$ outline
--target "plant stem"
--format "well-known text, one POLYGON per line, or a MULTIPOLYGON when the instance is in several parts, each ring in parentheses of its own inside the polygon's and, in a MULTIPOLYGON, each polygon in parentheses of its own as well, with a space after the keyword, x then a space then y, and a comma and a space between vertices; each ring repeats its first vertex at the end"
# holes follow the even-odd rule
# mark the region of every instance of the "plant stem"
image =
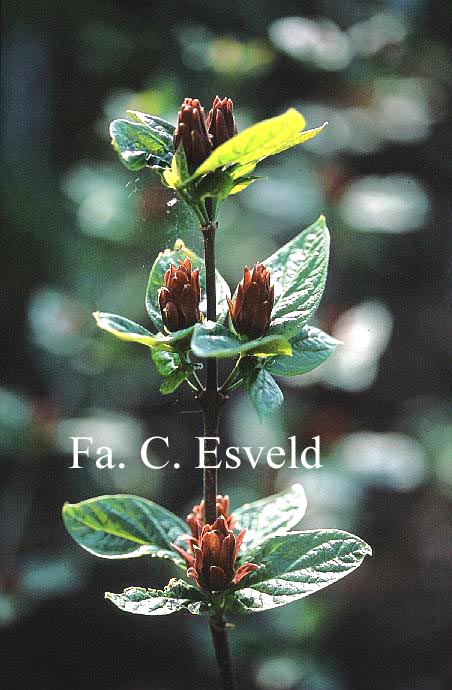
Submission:
MULTIPOLYGON (((206 386, 199 397, 203 413, 205 445, 205 451, 216 450, 219 425, 219 414, 221 405, 224 400, 224 395, 218 388, 218 364, 216 358, 208 358, 206 362, 206 386)), ((217 224, 213 219, 213 208, 211 199, 206 199, 206 211, 211 221, 202 227, 204 242, 204 253, 206 276, 207 318, 212 321, 216 321, 217 316, 216 295, 215 239, 217 224)), ((226 624, 222 613, 209 619, 216 658, 222 683, 223 690, 236 690, 231 658, 228 644, 226 624)), ((217 479, 216 457, 212 454, 209 462, 207 454, 203 476, 204 500, 204 519, 205 523, 213 524, 217 517, 216 511, 217 479)))
MULTIPOLYGON (((208 358, 206 364, 207 371, 206 380, 206 387, 201 399, 204 418, 204 437, 206 437, 205 446, 206 451, 214 450, 217 444, 213 437, 218 437, 219 411, 222 397, 218 390, 218 366, 216 358, 208 358)), ((216 291, 215 268, 215 245, 216 223, 212 221, 203 227, 204 249, 206 272, 207 318, 212 321, 216 321, 216 291)), ((217 471, 215 457, 211 456, 211 466, 204 469, 204 491, 205 521, 211 525, 216 519, 217 471)))
POLYGON ((212 618, 209 621, 214 645, 216 658, 222 682, 223 690, 237 690, 233 670, 227 635, 227 629, 226 624, 223 618, 219 620, 212 618))

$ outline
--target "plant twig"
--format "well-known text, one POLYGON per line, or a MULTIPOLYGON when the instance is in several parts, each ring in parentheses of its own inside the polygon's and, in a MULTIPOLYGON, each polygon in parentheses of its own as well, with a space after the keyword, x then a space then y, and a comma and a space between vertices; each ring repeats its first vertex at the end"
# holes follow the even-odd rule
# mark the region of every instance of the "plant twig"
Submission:
POLYGON ((217 662, 219 669, 222 682, 223 690, 237 690, 232 664, 227 635, 227 627, 223 617, 219 620, 212 618, 209 621, 214 645, 217 662))

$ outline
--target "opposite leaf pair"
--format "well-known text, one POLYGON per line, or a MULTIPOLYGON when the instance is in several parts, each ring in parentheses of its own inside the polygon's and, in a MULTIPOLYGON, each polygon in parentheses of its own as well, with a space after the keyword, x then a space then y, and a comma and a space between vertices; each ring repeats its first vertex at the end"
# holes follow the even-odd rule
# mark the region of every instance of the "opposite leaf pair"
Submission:
MULTIPOLYGON (((243 506, 230 515, 221 517, 227 532, 236 529, 242 533, 240 550, 236 552, 235 575, 217 591, 211 582, 205 583, 205 573, 196 572, 196 579, 202 590, 194 587, 181 580, 171 580, 164 590, 137 588, 128 588, 121 594, 106 593, 106 597, 121 609, 134 613, 148 615, 163 615, 182 610, 195 614, 215 615, 219 609, 240 613, 257 612, 287 604, 316 592, 343 577, 357 568, 371 551, 370 547, 358 537, 340 530, 332 529, 297 532, 290 531, 303 517, 306 507, 306 498, 301 485, 295 485, 287 491, 243 506)), ((127 558, 145 555, 169 559, 179 567, 186 570, 187 560, 173 544, 181 539, 187 539, 185 523, 174 514, 149 500, 133 496, 100 496, 75 504, 66 504, 63 509, 63 516, 66 527, 77 543, 96 556, 107 558, 127 558)), ((189 527, 193 529, 193 513, 188 518, 189 527)))
POLYGON ((246 271, 244 283, 239 286, 232 300, 228 286, 217 270, 217 322, 199 321, 205 312, 205 263, 180 241, 172 249, 160 253, 151 270, 146 295, 146 305, 151 321, 158 332, 154 334, 124 317, 101 312, 94 313, 99 327, 124 340, 140 343, 150 348, 153 360, 160 374, 165 377, 160 391, 169 394, 185 381, 189 383, 193 379, 197 365, 190 360, 191 355, 198 358, 239 359, 230 386, 245 385, 261 419, 275 410, 283 400, 282 394, 272 376, 291 376, 303 374, 320 365, 334 351, 338 341, 307 323, 319 305, 326 280, 329 250, 329 236, 324 218, 320 217, 317 221, 264 261, 265 269, 258 268, 254 282, 246 271), (228 310, 231 315, 231 328, 227 327, 228 310), (251 282, 253 293, 249 293, 251 282))

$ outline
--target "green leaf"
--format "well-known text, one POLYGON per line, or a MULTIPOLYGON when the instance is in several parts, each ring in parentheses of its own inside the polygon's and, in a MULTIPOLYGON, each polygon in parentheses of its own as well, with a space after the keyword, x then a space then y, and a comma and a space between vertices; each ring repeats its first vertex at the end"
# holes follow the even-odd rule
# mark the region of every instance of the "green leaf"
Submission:
POLYGON ((304 516, 307 504, 304 488, 299 484, 294 484, 291 488, 285 491, 242 506, 233 512, 237 520, 237 529, 246 529, 241 555, 244 560, 248 560, 247 551, 253 548, 270 536, 286 532, 296 526, 304 516))
POLYGON ((269 333, 278 333, 290 338, 299 332, 300 328, 305 325, 317 309, 322 296, 327 276, 329 253, 329 234, 324 217, 320 216, 316 222, 294 238, 263 262, 271 273, 271 278, 275 288, 275 303, 272 313, 272 322, 269 333))
POLYGON ((135 171, 147 166, 165 168, 171 163, 173 153, 172 136, 160 127, 153 127, 137 122, 130 122, 124 119, 113 120, 110 126, 110 132, 113 147, 117 152, 121 160, 128 169, 135 171))
MULTIPOLYGON (((158 292, 164 283, 164 273, 170 268, 171 264, 178 266, 178 259, 183 260, 188 256, 192 264, 192 268, 199 268, 200 272, 201 297, 200 308, 201 312, 205 312, 207 307, 206 299, 205 278, 205 266, 204 261, 185 245, 182 240, 177 240, 173 249, 167 249, 159 253, 151 269, 146 294, 146 307, 149 315, 154 324, 159 330, 163 330, 163 324, 158 303, 158 292)), ((220 320, 225 318, 228 312, 228 307, 227 300, 230 296, 230 291, 227 284, 219 272, 216 270, 217 304, 217 311, 220 320)))
POLYGON ((172 546, 187 530, 186 524, 174 514, 150 500, 136 496, 119 494, 102 496, 82 501, 74 504, 66 503, 63 507, 63 518, 66 528, 71 536, 82 548, 99 557, 108 558, 128 558, 146 555, 170 560, 185 569, 185 562, 172 546))
POLYGON ((196 187, 196 197, 201 200, 205 199, 207 197, 216 197, 222 200, 227 198, 235 184, 234 180, 230 174, 225 171, 219 170, 212 174, 205 176, 196 187))
POLYGON ((320 133, 325 125, 312 130, 302 131, 305 125, 304 117, 294 109, 289 109, 286 113, 260 122, 244 130, 221 145, 199 166, 192 177, 193 179, 227 166, 235 165, 235 174, 236 178, 249 174, 260 160, 283 151, 296 145, 304 142, 320 133))
POLYGON ((160 375, 164 376, 168 376, 180 363, 180 358, 177 353, 169 352, 162 350, 158 350, 154 348, 151 351, 151 356, 157 370, 160 375))
POLYGON ((371 555, 371 548, 360 538, 344 531, 333 529, 322 529, 310 531, 289 533, 285 535, 270 537, 259 546, 247 553, 247 560, 260 565, 259 570, 252 573, 243 580, 243 589, 238 589, 230 600, 230 609, 238 613, 247 613, 266 610, 287 604, 312 594, 337 581, 357 568, 367 555, 371 555))
POLYGON ((245 379, 245 385, 249 393, 252 402, 261 422, 268 416, 276 412, 282 404, 284 400, 283 394, 276 382, 269 372, 260 366, 257 366, 249 372, 245 379))
POLYGON ((221 324, 209 321, 203 323, 195 326, 191 343, 191 348, 196 356, 204 358, 231 358, 245 354, 261 357, 266 357, 278 353, 291 354, 291 344, 282 336, 267 336, 249 341, 241 340, 221 324))
POLYGON ((193 326, 170 334, 164 335, 160 333, 155 335, 138 324, 124 317, 118 315, 102 312, 96 312, 92 314, 96 320, 98 327, 107 332, 122 340, 141 344, 151 348, 168 351, 183 351, 189 348, 190 338, 193 331, 193 326))
POLYGON ((182 367, 182 366, 173 370, 162 382, 160 386, 160 392, 163 394, 170 394, 177 390, 181 384, 185 381, 189 374, 191 370, 186 366, 182 367))
POLYGON ((170 136, 172 142, 172 138, 175 128, 175 126, 171 123, 159 117, 145 113, 139 111, 127 110, 127 114, 134 120, 150 127, 155 130, 159 131, 160 130, 170 136))
POLYGON ((163 590, 149 589, 138 587, 126 588, 122 594, 116 594, 108 592, 105 595, 106 599, 112 601, 116 606, 124 611, 140 615, 168 615, 182 610, 186 610, 195 615, 207 614, 209 610, 208 602, 202 593, 190 585, 181 580, 172 579, 163 590))
POLYGON ((271 374, 281 376, 294 376, 306 373, 314 369, 323 363, 334 351, 340 342, 319 329, 309 325, 303 327, 300 333, 291 339, 292 353, 291 357, 281 355, 267 360, 264 364, 265 367, 271 374))

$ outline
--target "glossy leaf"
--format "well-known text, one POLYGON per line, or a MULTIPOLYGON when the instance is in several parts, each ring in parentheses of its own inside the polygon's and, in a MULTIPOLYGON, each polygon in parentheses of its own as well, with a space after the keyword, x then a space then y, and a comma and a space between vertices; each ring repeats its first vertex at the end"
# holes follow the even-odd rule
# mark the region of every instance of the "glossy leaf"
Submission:
MULTIPOLYGON (((205 280, 205 268, 204 261, 185 245, 182 240, 177 240, 173 249, 167 249, 158 255, 151 269, 146 294, 146 307, 149 315, 154 324, 159 330, 163 330, 163 324, 158 303, 158 292, 164 283, 164 273, 169 269, 172 264, 177 266, 179 259, 183 260, 188 256, 192 264, 192 268, 200 268, 200 274, 201 296, 200 308, 201 312, 205 312, 207 307, 206 299, 205 280)), ((230 296, 230 292, 229 287, 219 272, 216 270, 217 302, 217 310, 220 320, 225 318, 228 310, 227 300, 230 296)))
POLYGON ((314 137, 321 132, 324 126, 312 130, 302 131, 305 125, 305 121, 302 115, 292 108, 283 114, 260 122, 244 130, 221 145, 199 166, 192 177, 196 178, 224 167, 235 165, 235 176, 239 177, 251 172, 255 164, 266 157, 276 154, 314 137))
POLYGON ((306 373, 321 365, 334 351, 340 342, 319 329, 312 326, 304 326, 298 335, 292 338, 290 342, 292 347, 292 357, 282 355, 272 358, 265 362, 265 367, 272 375, 285 376, 294 376, 306 373))
POLYGON ((283 394, 276 382, 270 373, 263 368, 259 366, 251 370, 245 379, 245 386, 246 386, 255 409, 261 422, 268 416, 276 412, 282 404, 284 400, 283 394))
POLYGON ((175 128, 175 126, 171 123, 162 118, 138 111, 130 110, 126 110, 127 114, 134 120, 148 126, 157 131, 160 131, 171 137, 171 139, 167 139, 168 143, 171 142, 171 149, 172 147, 172 139, 175 128))
POLYGON ((217 323, 207 321, 195 326, 191 343, 191 348, 196 356, 204 358, 231 358, 244 354, 265 357, 278 353, 291 354, 291 344, 282 336, 265 336, 261 338, 249 341, 241 340, 225 327, 217 323))
POLYGON ((300 328, 305 325, 315 312, 321 300, 327 276, 329 253, 329 234, 323 215, 315 223, 294 238, 263 262, 271 273, 271 278, 275 288, 275 303, 272 313, 272 322, 269 332, 282 334, 289 338, 297 334, 300 328))
POLYGON ((146 555, 171 560, 184 569, 186 563, 173 548, 171 544, 177 541, 187 530, 185 523, 174 514, 150 500, 136 496, 119 494, 102 496, 82 501, 74 504, 66 503, 63 508, 63 518, 66 528, 75 541, 86 550, 97 556, 105 558, 128 558, 146 555))
POLYGON ((291 488, 285 491, 259 500, 252 503, 245 504, 233 511, 237 519, 237 529, 247 529, 241 551, 242 560, 248 560, 247 555, 248 550, 258 545, 268 537, 288 531, 297 525, 304 516, 307 504, 304 488, 299 484, 294 484, 291 488))
POLYGON ((166 615, 185 610, 195 615, 200 615, 208 613, 209 605, 203 594, 192 586, 181 580, 172 579, 163 590, 149 589, 138 587, 126 588, 122 594, 106 593, 105 597, 112 602, 119 608, 127 612, 142 615, 166 615))
POLYGON ((266 610, 287 604, 312 594, 330 585, 355 570, 362 562, 366 555, 371 555, 371 548, 361 539, 347 532, 334 529, 323 529, 303 532, 292 532, 285 535, 270 537, 259 546, 247 552, 247 559, 260 565, 259 570, 252 573, 236 587, 244 586, 236 591, 230 601, 230 608, 237 613, 247 613, 266 610))
POLYGON ((131 170, 138 170, 148 165, 163 168, 170 164, 173 156, 172 139, 170 135, 160 127, 156 128, 140 122, 130 122, 124 119, 113 120, 110 126, 110 132, 113 147, 126 167, 131 170))
POLYGON ((104 330, 118 338, 125 341, 133 342, 161 350, 170 351, 183 351, 188 349, 191 335, 193 331, 193 327, 188 328, 165 335, 159 333, 155 335, 138 324, 124 317, 118 315, 101 312, 95 312, 93 315, 96 320, 98 327, 104 330))

